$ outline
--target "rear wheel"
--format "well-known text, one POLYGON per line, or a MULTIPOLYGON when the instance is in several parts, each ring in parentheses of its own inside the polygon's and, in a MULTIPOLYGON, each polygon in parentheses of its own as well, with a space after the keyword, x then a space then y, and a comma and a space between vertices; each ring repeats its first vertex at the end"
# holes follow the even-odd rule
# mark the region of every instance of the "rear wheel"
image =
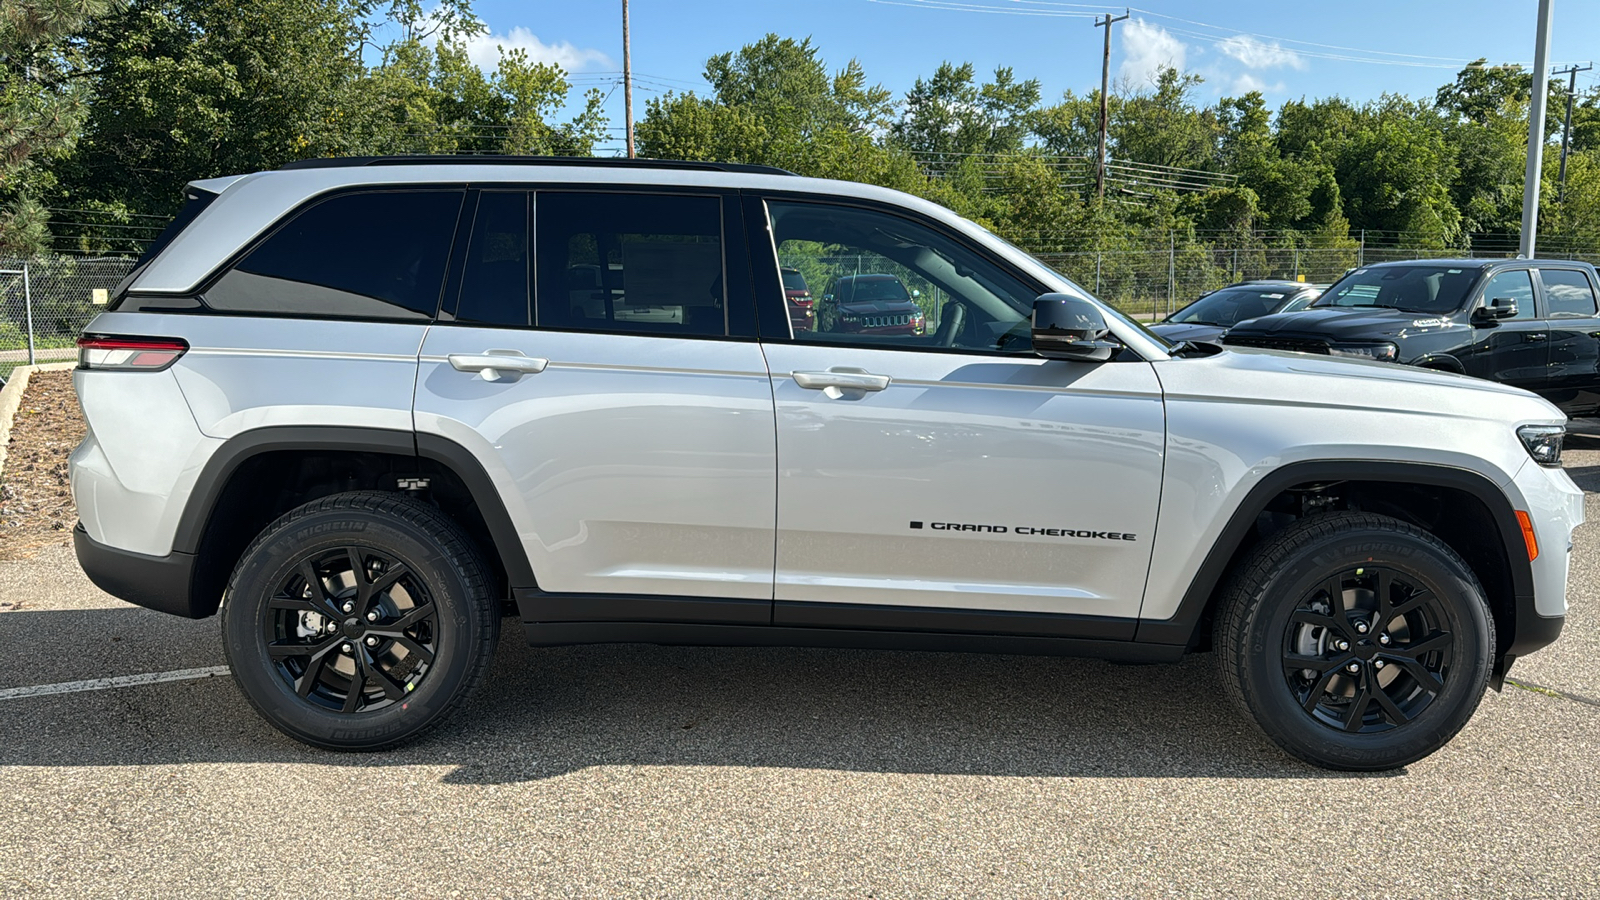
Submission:
POLYGON ((395 494, 359 492, 330 496, 298 507, 266 528, 245 553, 232 577, 221 613, 225 650, 235 679, 252 704, 271 724, 298 740, 333 749, 372 751, 405 742, 440 724, 483 681, 498 633, 499 619, 487 568, 463 532, 435 508, 395 494))
POLYGON ((1378 770, 1407 765, 1441 748, 1466 724, 1480 701, 1490 673, 1494 643, 1493 623, 1477 578, 1459 555, 1428 532, 1389 517, 1362 513, 1335 513, 1306 518, 1269 539, 1246 560, 1227 589, 1217 626, 1218 659, 1227 689, 1269 737, 1290 753, 1317 766, 1349 770, 1378 770))

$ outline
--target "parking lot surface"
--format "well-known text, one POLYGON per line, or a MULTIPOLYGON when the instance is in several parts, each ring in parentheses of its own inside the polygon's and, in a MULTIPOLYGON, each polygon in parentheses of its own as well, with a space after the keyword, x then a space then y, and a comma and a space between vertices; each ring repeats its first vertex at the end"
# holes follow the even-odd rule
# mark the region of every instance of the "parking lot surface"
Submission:
MULTIPOLYGON (((613 646, 533 650, 509 619, 493 674, 470 708, 428 739, 394 752, 362 756, 313 750, 285 738, 258 719, 227 676, 19 697, 10 689, 223 665, 216 622, 175 619, 118 602, 89 585, 65 545, 0 564, 0 750, 0 896, 577 896, 1194 896, 1394 897, 1581 896, 1600 890, 1600 527, 1586 524, 1576 535, 1566 631, 1556 645, 1517 663, 1505 692, 1488 694, 1472 723, 1443 751, 1400 772, 1358 776, 1314 770, 1283 755, 1226 703, 1208 654, 1171 666, 1129 667, 1072 659, 856 651, 613 646)), ((1580 486, 1600 492, 1600 439, 1572 438, 1566 462, 1580 486)), ((1600 520, 1600 495, 1589 495, 1588 518, 1600 520)))

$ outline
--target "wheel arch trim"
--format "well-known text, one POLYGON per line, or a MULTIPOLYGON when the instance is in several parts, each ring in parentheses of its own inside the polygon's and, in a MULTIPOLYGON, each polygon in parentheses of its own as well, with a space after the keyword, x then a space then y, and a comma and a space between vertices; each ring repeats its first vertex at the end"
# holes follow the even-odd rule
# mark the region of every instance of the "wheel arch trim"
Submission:
POLYGON ((1517 634, 1501 637, 1499 644, 1512 657, 1549 642, 1543 635, 1548 630, 1534 609, 1534 578, 1510 497, 1485 476, 1471 470, 1426 463, 1352 460, 1348 461, 1310 461, 1290 464, 1273 471, 1252 486, 1235 509, 1191 581, 1173 617, 1162 620, 1140 618, 1135 641, 1187 645, 1193 640, 1219 584, 1227 575, 1229 565, 1261 513, 1275 496, 1294 485, 1322 481, 1356 481, 1427 485, 1463 491, 1483 503, 1495 523, 1510 566, 1517 634))
POLYGON ((198 476, 174 535, 174 552, 197 554, 226 486, 241 465, 262 454, 295 450, 365 452, 434 460, 454 473, 465 484, 486 524, 512 587, 532 588, 537 586, 523 547, 504 504, 481 463, 465 448, 447 438, 408 431, 342 426, 271 426, 245 431, 229 439, 211 455, 198 476))

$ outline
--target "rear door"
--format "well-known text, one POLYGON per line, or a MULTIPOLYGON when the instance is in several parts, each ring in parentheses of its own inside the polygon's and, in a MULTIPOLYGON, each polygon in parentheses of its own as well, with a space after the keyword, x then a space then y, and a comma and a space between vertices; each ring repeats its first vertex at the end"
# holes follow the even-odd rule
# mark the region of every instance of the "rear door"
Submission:
POLYGON ((1570 415, 1590 415, 1600 406, 1600 312, 1597 308, 1596 289, 1585 269, 1544 266, 1537 270, 1546 307, 1550 341, 1551 388, 1548 396, 1570 415))
POLYGON ((1467 374, 1544 393, 1552 389, 1549 374, 1549 330, 1537 307, 1531 270, 1521 268, 1500 271, 1487 279, 1473 307, 1490 306, 1495 299, 1513 299, 1517 306, 1517 316, 1473 327, 1473 344, 1462 356, 1467 374))
POLYGON ((1038 287, 934 225, 887 210, 771 197, 746 215, 770 218, 772 238, 756 277, 777 412, 778 472, 776 621, 782 624, 948 629, 1008 630, 1040 626, 1042 620, 1013 613, 1062 614, 1049 627, 1080 636, 1131 638, 1150 562, 1164 451, 1164 417, 1160 387, 1149 364, 1136 359, 1096 364, 1042 359, 1032 354, 1028 319, 1038 287), (856 273, 895 277, 911 290, 929 327, 924 332, 862 333, 823 317, 814 331, 788 333, 778 278, 780 266, 801 270, 814 291, 825 292, 856 273))
POLYGON ((483 464, 505 501, 544 597, 522 603, 546 621, 616 618, 615 598, 629 598, 628 618, 649 618, 670 607, 670 618, 694 618, 681 603, 651 603, 653 597, 750 601, 716 606, 703 620, 768 622, 772 594, 775 460, 773 411, 768 375, 754 331, 738 206, 715 193, 485 189, 476 193, 461 286, 424 343, 415 403, 417 432, 442 436, 469 449, 483 464))

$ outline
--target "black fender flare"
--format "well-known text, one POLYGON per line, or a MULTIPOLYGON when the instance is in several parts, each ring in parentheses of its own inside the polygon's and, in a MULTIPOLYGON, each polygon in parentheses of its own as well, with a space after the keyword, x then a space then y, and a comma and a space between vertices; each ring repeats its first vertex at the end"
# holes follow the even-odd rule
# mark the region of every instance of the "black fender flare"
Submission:
POLYGON ((1142 642, 1187 645, 1192 641, 1218 584, 1226 576, 1229 564, 1268 503, 1281 492, 1297 484, 1336 481, 1388 482, 1426 485, 1461 490, 1482 502, 1493 518, 1506 553, 1512 583, 1515 619, 1514 634, 1500 636, 1499 644, 1507 661, 1550 643, 1559 632, 1564 619, 1540 616, 1535 609, 1533 573, 1514 508, 1505 493, 1485 476, 1467 469, 1424 463, 1381 461, 1309 461, 1289 464, 1269 474, 1251 488, 1231 516, 1196 573, 1172 618, 1163 620, 1140 618, 1135 639, 1142 642))
POLYGON ((1465 369, 1461 362, 1452 355, 1438 353, 1434 354, 1427 354, 1409 363, 1413 367, 1437 370, 1460 374, 1465 374, 1465 369))
POLYGON ((483 465, 468 449, 444 437, 408 431, 340 426, 271 426, 245 431, 229 439, 210 456, 197 479, 176 529, 173 548, 176 553, 196 554, 211 522, 212 515, 225 487, 237 469, 247 461, 264 453, 301 450, 366 452, 431 459, 452 471, 466 486, 485 521, 512 588, 536 588, 536 582, 525 551, 503 501, 483 465))

